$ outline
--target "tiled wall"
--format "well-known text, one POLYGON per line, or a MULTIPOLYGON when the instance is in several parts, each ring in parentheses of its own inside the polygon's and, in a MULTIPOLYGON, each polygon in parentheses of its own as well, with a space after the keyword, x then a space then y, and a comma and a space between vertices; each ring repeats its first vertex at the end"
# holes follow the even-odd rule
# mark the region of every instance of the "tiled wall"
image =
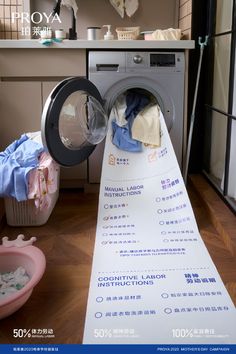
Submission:
POLYGON ((23 0, 0 0, 0 39, 16 39, 21 38, 21 25, 19 20, 14 23, 11 22, 11 14, 14 12, 22 12, 23 6, 23 0))
MULTIPOLYGON (((77 0, 78 7, 77 24, 77 33, 79 39, 87 39, 87 27, 94 26, 101 26, 108 23, 107 22, 109 18, 109 24, 112 24, 112 31, 116 38, 115 27, 131 27, 139 25, 141 27, 141 31, 152 31, 158 28, 163 29, 172 27, 176 29, 177 23, 177 16, 178 9, 175 4, 178 4, 178 0, 139 0, 139 7, 137 12, 130 19, 127 15, 122 19, 111 4, 109 0, 77 0)), ((43 12, 51 13, 55 0, 30 0, 31 8, 31 13, 36 12, 43 12)), ((70 26, 71 28, 71 14, 65 6, 62 7, 60 15, 62 22, 62 24, 55 22, 53 23, 52 28, 54 30, 58 28, 64 28, 67 33, 70 26)), ((103 28, 101 32, 105 35, 105 28, 103 28)))
POLYGON ((184 35, 184 39, 191 39, 191 33, 192 13, 192 0, 180 0, 179 3, 179 27, 184 35))
MULTIPOLYGON (((11 23, 11 12, 23 12, 23 6, 24 0, 0 0, 0 39, 16 39, 24 37, 21 32, 21 27, 20 20, 16 23, 11 23)), ((179 26, 184 34, 186 39, 191 39, 191 22, 192 4, 192 0, 179 0, 179 26)), ((147 23, 144 29, 149 29, 148 24, 150 23, 147 23)), ((119 20, 118 15, 115 21, 119 20)), ((52 6, 50 0, 50 10, 52 6)), ((156 27, 152 25, 153 29, 156 27)), ((84 32, 84 39, 86 35, 84 32)), ((167 26, 163 26, 163 28, 167 26)))

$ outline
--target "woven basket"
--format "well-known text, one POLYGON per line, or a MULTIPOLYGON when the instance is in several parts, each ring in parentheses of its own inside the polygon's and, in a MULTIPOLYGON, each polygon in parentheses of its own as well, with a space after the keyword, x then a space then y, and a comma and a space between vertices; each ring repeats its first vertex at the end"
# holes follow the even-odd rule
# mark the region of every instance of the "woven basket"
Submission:
POLYGON ((137 39, 140 33, 140 27, 119 27, 121 28, 116 28, 117 36, 118 36, 118 40, 133 40, 137 39))
POLYGON ((28 200, 19 202, 14 198, 9 197, 4 199, 5 205, 6 216, 8 225, 13 226, 40 226, 45 224, 49 218, 53 210, 58 198, 59 194, 59 186, 60 170, 57 173, 57 190, 51 194, 51 204, 47 209, 39 210, 36 207, 33 199, 28 200))

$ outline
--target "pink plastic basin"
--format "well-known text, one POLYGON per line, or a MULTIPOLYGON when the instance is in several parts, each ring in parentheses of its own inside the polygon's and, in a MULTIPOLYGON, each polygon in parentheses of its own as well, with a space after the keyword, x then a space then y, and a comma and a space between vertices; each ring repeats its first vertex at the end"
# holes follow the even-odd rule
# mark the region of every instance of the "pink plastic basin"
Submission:
POLYGON ((29 282, 20 290, 0 300, 0 320, 10 315, 16 311, 27 301, 31 294, 35 286, 40 280, 43 275, 45 270, 46 264, 45 256, 41 250, 34 246, 19 247, 6 247, 0 246, 0 273, 15 271, 17 268, 21 266, 26 269, 27 273, 30 278, 29 282))

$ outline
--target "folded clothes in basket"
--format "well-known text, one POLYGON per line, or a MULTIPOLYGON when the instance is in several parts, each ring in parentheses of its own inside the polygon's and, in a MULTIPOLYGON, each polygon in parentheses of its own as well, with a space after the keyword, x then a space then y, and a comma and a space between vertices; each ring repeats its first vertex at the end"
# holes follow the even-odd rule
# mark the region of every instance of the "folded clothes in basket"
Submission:
POLYGON ((50 207, 52 201, 53 195, 57 190, 58 186, 58 181, 59 167, 44 148, 41 140, 41 136, 40 132, 35 132, 22 135, 19 140, 14 141, 4 152, 0 153, 0 197, 12 197, 19 201, 25 201, 29 199, 34 199, 35 205, 39 210, 44 210, 50 207))
POLYGON ((151 36, 152 39, 155 40, 180 40, 181 38, 181 29, 177 29, 169 28, 170 29, 162 30, 158 29, 153 32, 151 36))
POLYGON ((6 148, 6 150, 0 153, 0 197, 14 197, 18 201, 27 200, 28 192, 28 182, 27 180, 29 172, 38 166, 38 157, 44 150, 43 145, 36 142, 28 138, 26 134, 23 134, 19 140, 14 141, 11 145, 6 148))

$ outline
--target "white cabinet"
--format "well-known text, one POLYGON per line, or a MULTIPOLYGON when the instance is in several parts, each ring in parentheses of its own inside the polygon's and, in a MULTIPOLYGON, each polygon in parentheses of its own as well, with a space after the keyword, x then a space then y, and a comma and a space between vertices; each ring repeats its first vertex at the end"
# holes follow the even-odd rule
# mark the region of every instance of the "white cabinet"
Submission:
MULTIPOLYGON (((38 50, 26 49, 2 49, 0 53, 0 120, 1 124, 0 135, 0 152, 14 140, 19 138, 21 134, 31 131, 37 131, 41 129, 41 116, 44 103, 48 95, 58 82, 67 77, 77 76, 86 77, 86 53, 85 49, 73 50, 68 49, 52 50, 43 48, 38 50)), ((87 181, 87 161, 74 168, 62 168, 61 177, 61 187, 83 187, 85 181, 87 181)))
MULTIPOLYGON (((41 117, 43 106, 51 90, 57 85, 57 81, 43 82, 30 82, 26 81, 15 82, 17 81, 6 82, 2 81, 0 84, 0 119, 1 123, 0 138, 0 151, 4 150, 11 142, 19 138, 21 134, 33 131, 39 131, 41 128, 41 117)), ((87 179, 87 161, 75 167, 69 168, 61 168, 61 187, 71 187, 76 188, 83 187, 84 183, 87 179)))
POLYGON ((49 78, 59 78, 75 76, 86 76, 86 51, 81 49, 77 50, 65 49, 56 49, 45 48, 41 49, 0 49, 0 77, 13 78, 31 78, 44 79, 41 81, 45 81, 49 78))
POLYGON ((40 130, 42 105, 41 98, 41 82, 13 82, 0 82, 0 119, 1 123, 0 136, 0 149, 2 150, 13 141, 19 138, 21 134, 32 131, 36 131, 40 130))

